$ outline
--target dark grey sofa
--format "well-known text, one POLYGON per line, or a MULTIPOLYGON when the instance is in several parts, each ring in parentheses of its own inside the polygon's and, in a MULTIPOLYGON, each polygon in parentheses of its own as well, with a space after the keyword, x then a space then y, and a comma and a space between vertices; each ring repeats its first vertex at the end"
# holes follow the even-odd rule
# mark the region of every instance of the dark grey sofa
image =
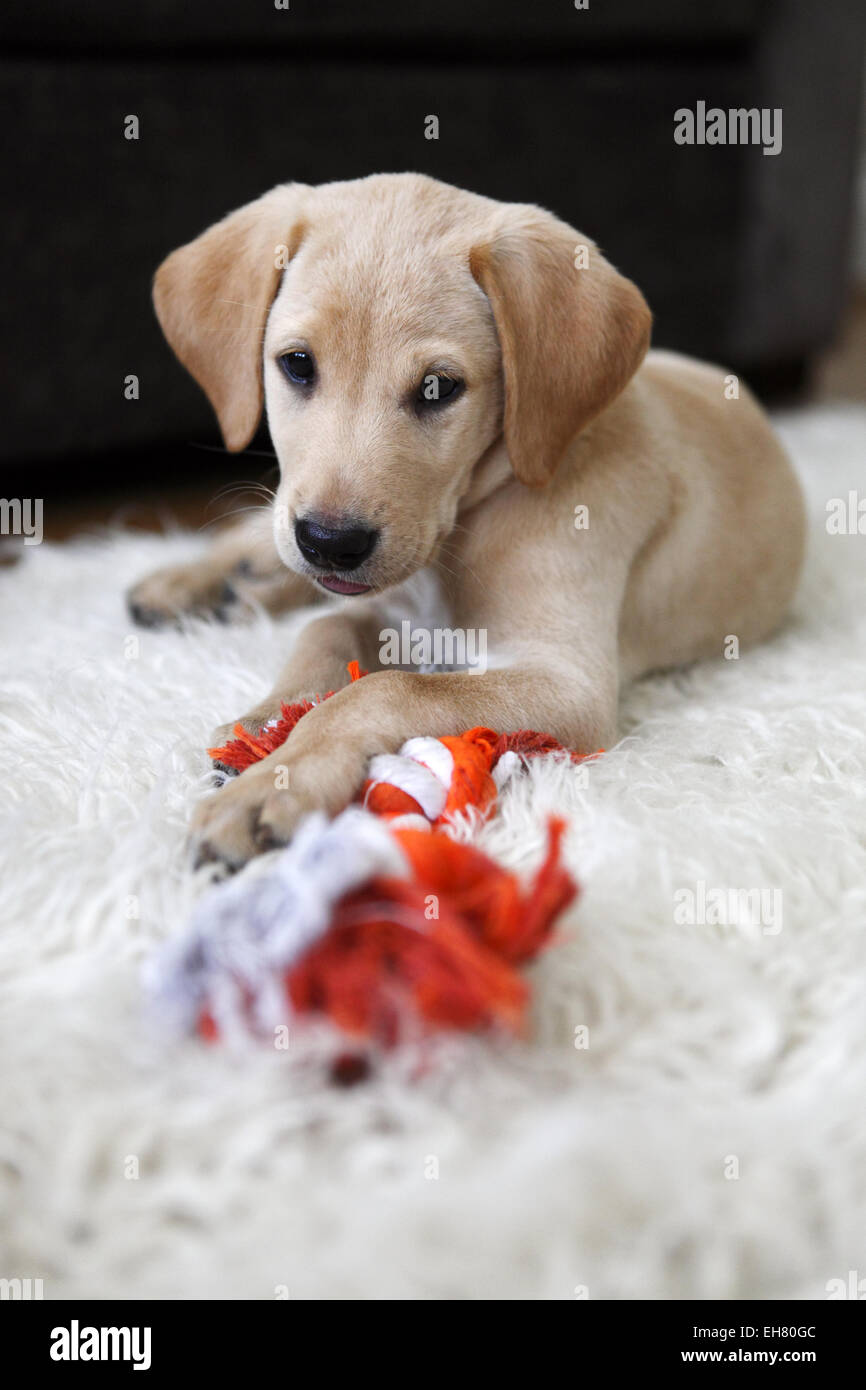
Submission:
POLYGON ((183 455, 189 441, 217 441, 208 406, 160 339, 149 303, 150 276, 163 254, 233 207, 288 178, 316 182, 382 170, 417 169, 496 197, 541 202, 588 232, 645 291, 656 314, 656 342, 727 362, 760 380, 801 367, 831 337, 843 299, 864 16, 863 0, 727 0, 705 5, 688 0, 595 0, 582 12, 569 0, 440 0, 429 6, 350 0, 290 0, 290 8, 216 0, 109 2, 51 9, 9 0, 1 17, 0 106, 4 134, 6 373, 0 446, 5 474, 38 473, 75 484, 116 469, 119 454, 129 471, 200 466, 200 457, 183 455), (776 158, 751 147, 681 147, 673 141, 673 112, 702 100, 719 107, 782 107, 785 144, 776 158), (125 400, 122 380, 130 372, 141 378, 140 400, 125 400), (140 139, 124 139, 124 116, 139 116, 140 139), (427 114, 440 117, 439 141, 423 138, 427 114))

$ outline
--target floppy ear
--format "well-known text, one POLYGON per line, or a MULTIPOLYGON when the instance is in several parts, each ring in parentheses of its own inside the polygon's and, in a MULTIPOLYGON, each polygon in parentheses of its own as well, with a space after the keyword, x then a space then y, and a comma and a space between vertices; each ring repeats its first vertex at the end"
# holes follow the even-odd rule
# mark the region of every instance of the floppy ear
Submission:
POLYGON ((505 442, 515 474, 524 483, 537 487, 550 480, 569 441, 616 397, 636 371, 649 345, 651 313, 638 288, 614 269, 591 242, 542 209, 523 205, 505 210, 496 232, 470 252, 470 272, 490 300, 500 342, 505 382, 505 442), (580 247, 589 254, 585 265, 581 267, 580 247))
POLYGON ((279 186, 221 220, 191 242, 172 253, 160 266, 154 280, 153 299, 160 325, 176 355, 206 393, 216 413, 227 449, 234 452, 245 448, 257 429, 263 405, 262 367, 261 363, 264 328, 284 265, 295 254, 303 233, 300 210, 309 186, 292 184, 279 186))

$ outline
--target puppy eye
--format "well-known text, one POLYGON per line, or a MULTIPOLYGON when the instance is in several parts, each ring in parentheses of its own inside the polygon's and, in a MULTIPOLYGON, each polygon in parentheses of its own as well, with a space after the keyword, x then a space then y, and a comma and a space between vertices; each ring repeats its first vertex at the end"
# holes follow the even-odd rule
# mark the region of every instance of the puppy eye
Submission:
POLYGON ((461 380, 438 373, 429 373, 423 378, 418 389, 417 398, 418 405, 423 408, 438 406, 456 398, 462 389, 464 384, 461 380))
POLYGON ((315 378, 315 363, 311 354, 304 351, 293 351, 282 355, 279 359, 281 368, 288 379, 297 384, 304 386, 310 386, 315 378))

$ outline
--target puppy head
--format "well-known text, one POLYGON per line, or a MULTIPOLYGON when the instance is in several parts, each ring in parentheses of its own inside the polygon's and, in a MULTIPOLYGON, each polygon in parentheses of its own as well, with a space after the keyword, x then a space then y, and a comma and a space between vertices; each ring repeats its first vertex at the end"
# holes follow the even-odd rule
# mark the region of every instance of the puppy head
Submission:
POLYGON ((336 593, 360 594, 399 582, 430 561, 451 529, 480 462, 502 435, 513 470, 520 482, 539 487, 551 478, 570 440, 624 388, 647 348, 651 316, 639 292, 568 226, 535 207, 499 204, 417 175, 387 175, 318 187, 283 185, 225 219, 168 258, 157 273, 154 294, 157 313, 172 348, 210 397, 230 451, 245 448, 256 429, 264 403, 282 474, 274 508, 275 537, 284 563, 336 593), (588 247, 588 265, 575 264, 578 243, 588 247))

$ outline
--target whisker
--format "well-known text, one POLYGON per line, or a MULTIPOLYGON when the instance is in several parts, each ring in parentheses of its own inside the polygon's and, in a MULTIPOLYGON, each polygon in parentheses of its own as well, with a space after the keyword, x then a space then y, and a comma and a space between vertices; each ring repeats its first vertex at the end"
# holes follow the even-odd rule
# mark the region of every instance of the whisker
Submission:
POLYGON ((201 532, 216 525, 217 523, 249 513, 259 511, 264 511, 269 510, 263 505, 252 505, 250 506, 236 509, 211 518, 201 524, 197 529, 201 532))
POLYGON ((214 502, 233 493, 242 493, 246 492, 255 493, 264 496, 270 500, 274 499, 276 495, 273 490, 262 484, 241 482, 226 485, 215 494, 212 500, 214 502))
MULTIPOLYGON (((482 590, 486 590, 488 586, 482 581, 478 574, 461 555, 448 548, 443 541, 440 545, 438 553, 446 555, 451 559, 456 561, 478 584, 482 590)), ((456 575, 457 571, 449 569, 448 567, 443 565, 447 572, 456 575)))
MULTIPOLYGON (((189 441, 188 447, 202 451, 215 452, 226 454, 232 453, 225 446, 189 441)), ((243 451, 243 456, 277 458, 275 451, 271 450, 265 450, 247 449, 243 451)), ((232 456, 237 456, 236 453, 232 456)))

